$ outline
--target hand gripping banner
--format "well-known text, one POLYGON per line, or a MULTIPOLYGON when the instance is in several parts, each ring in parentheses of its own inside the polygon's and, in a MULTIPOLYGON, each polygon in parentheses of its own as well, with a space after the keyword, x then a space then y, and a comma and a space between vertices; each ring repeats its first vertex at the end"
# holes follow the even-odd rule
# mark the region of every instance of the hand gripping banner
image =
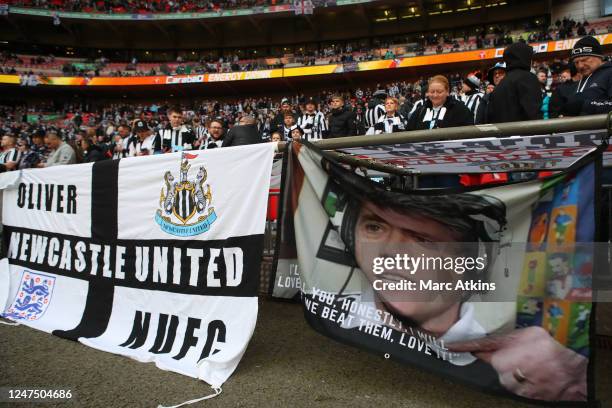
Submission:
POLYGON ((0 271, 0 310, 5 318, 102 350, 131 357, 144 362, 154 362, 159 368, 201 379, 218 388, 237 367, 255 328, 258 308, 257 295, 273 149, 272 143, 252 146, 152 156, 26 171, 4 175, 0 182, 14 181, 3 193, 3 267, 0 271))
POLYGON ((289 159, 290 181, 286 190, 281 249, 285 248, 286 260, 293 256, 301 282, 301 298, 306 319, 314 329, 334 339, 424 369, 489 392, 561 406, 578 402, 586 406, 594 401, 592 369, 593 319, 592 284, 594 257, 592 245, 596 231, 596 162, 605 146, 590 153, 567 169, 542 180, 510 183, 479 189, 397 191, 387 179, 375 181, 347 168, 309 143, 293 143, 289 159))

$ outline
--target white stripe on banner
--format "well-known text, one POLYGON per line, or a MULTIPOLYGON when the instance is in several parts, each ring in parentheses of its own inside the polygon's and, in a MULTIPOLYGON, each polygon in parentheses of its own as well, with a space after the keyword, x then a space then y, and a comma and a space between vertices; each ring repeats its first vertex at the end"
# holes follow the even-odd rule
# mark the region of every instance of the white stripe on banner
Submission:
MULTIPOLYGON (((272 159, 267 159, 274 144, 266 145, 241 146, 236 148, 201 150, 188 152, 198 157, 188 160, 189 169, 186 179, 181 181, 181 153, 168 154, 149 157, 144 160, 139 157, 121 160, 119 171, 119 202, 130 202, 130 206, 119 207, 119 239, 191 239, 189 235, 179 236, 162 231, 156 224, 151 224, 150 220, 155 218, 160 206, 160 191, 164 190, 164 195, 167 200, 167 184, 171 183, 171 190, 175 185, 183 191, 180 182, 187 182, 187 188, 193 187, 197 194, 202 178, 201 191, 204 196, 210 191, 211 202, 206 204, 205 213, 196 213, 186 224, 192 224, 201 217, 206 216, 209 209, 213 208, 217 218, 205 234, 206 239, 225 239, 229 237, 250 235, 264 231, 267 197, 257 194, 257 180, 270 179, 272 159), (203 175, 200 170, 205 173, 205 177, 197 178, 203 175), (150 188, 153 184, 158 188, 150 188)), ((173 213, 163 213, 163 217, 169 217, 171 223, 181 223, 173 213)), ((180 194, 177 206, 182 209, 187 206, 180 194)))

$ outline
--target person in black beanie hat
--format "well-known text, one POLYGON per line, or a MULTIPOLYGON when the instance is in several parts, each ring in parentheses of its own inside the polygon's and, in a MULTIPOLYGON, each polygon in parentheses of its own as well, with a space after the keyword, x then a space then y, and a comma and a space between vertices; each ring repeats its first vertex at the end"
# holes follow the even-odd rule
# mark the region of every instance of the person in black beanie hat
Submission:
POLYGON ((581 80, 578 82, 576 91, 569 99, 565 105, 562 113, 569 116, 588 115, 606 113, 612 110, 612 63, 605 61, 600 43, 593 36, 588 36, 579 40, 574 46, 571 52, 571 61, 575 64, 578 71, 582 76, 581 80))

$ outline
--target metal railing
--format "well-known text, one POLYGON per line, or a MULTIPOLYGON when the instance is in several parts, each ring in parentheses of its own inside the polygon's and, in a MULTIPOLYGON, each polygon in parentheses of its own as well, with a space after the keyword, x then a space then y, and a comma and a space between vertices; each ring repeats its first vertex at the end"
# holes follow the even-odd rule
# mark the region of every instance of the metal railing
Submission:
MULTIPOLYGON (((576 117, 503 123, 421 130, 375 135, 354 136, 328 139, 313 142, 317 147, 326 150, 342 149, 356 147, 384 145, 406 143, 414 143, 494 137, 528 136, 577 131, 606 129, 611 130, 612 126, 612 111, 611 114, 606 114, 576 117)), ((284 151, 287 146, 287 142, 279 142, 279 151, 284 151)))

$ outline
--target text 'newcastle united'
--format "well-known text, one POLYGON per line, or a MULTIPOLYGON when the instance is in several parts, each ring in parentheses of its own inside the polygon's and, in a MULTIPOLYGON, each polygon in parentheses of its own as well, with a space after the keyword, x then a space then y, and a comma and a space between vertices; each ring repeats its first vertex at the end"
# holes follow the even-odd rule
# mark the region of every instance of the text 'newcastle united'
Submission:
POLYGON ((7 258, 29 266, 58 273, 81 278, 84 274, 100 277, 129 281, 139 286, 147 286, 154 290, 156 285, 169 285, 216 288, 227 287, 237 287, 242 283, 245 256, 242 247, 217 247, 175 247, 150 245, 108 245, 74 237, 61 237, 11 231, 10 236, 7 258))

